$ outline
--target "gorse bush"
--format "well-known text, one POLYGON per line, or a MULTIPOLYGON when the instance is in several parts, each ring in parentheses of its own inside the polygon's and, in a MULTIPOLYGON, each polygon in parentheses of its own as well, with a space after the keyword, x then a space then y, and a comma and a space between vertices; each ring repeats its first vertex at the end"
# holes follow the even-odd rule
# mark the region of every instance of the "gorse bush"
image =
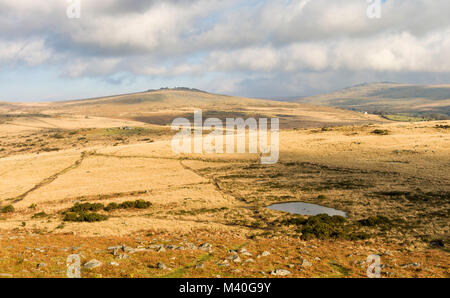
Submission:
POLYGON ((389 135, 389 131, 387 130, 375 129, 377 130, 372 131, 373 134, 382 135, 389 135))
POLYGON ((115 203, 111 203, 107 205, 104 209, 106 211, 111 211, 119 209, 148 209, 152 205, 150 202, 142 200, 137 200, 135 201, 126 201, 122 203, 119 204, 115 203))
POLYGON ((15 211, 14 207, 12 205, 8 205, 0 208, 0 213, 11 213, 15 211))
POLYGON ((392 223, 390 219, 386 217, 382 216, 372 216, 366 219, 359 220, 359 223, 364 226, 371 227, 382 225, 391 225, 392 223))
POLYGON ((109 218, 105 215, 90 212, 82 211, 80 212, 66 212, 63 219, 64 221, 77 222, 95 222, 104 221, 108 219, 109 218))
POLYGON ((41 218, 49 217, 47 216, 49 215, 44 212, 40 212, 35 214, 32 216, 32 219, 41 218))
POLYGON ((78 203, 68 210, 70 212, 74 212, 93 211, 98 211, 104 209, 104 205, 99 203, 93 203, 95 204, 89 203, 84 203, 82 204, 78 203))
POLYGON ((314 238, 322 239, 337 238, 347 238, 348 236, 347 230, 344 225, 346 223, 346 219, 341 216, 330 216, 326 214, 319 214, 319 215, 308 217, 310 218, 298 217, 293 217, 285 220, 280 223, 283 225, 296 225, 301 227, 300 230, 302 234, 301 239, 308 240, 314 238))
POLYGON ((95 222, 107 220, 108 216, 96 213, 94 212, 100 211, 104 211, 109 212, 114 210, 123 209, 145 209, 149 208, 152 204, 150 202, 142 200, 138 200, 134 201, 129 201, 123 202, 119 204, 115 203, 111 203, 106 206, 100 203, 78 203, 71 207, 68 211, 64 212, 64 216, 63 220, 73 222, 95 222))

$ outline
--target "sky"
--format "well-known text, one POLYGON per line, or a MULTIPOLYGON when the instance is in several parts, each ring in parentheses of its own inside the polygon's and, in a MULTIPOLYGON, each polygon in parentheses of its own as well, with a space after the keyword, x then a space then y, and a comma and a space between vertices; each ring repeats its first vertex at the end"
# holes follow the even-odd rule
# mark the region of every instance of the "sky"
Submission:
POLYGON ((366 82, 392 82, 422 84, 444 84, 450 82, 450 0, 384 0, 380 6, 380 15, 374 14, 377 0, 157 0, 0 0, 0 101, 41 101, 75 99, 143 91, 163 87, 191 87, 215 93, 265 98, 307 96, 331 91, 366 82), (73 18, 78 12, 77 1, 80 3, 79 18, 73 18))

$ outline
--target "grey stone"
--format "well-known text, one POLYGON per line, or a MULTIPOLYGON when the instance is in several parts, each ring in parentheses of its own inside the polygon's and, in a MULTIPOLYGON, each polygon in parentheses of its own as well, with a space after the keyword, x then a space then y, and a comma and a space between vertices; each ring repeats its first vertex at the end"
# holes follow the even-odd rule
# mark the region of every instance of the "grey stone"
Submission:
POLYGON ((89 269, 94 269, 101 266, 102 264, 101 262, 95 259, 93 259, 84 264, 84 268, 89 269))
POLYGON ((217 266, 222 267, 226 267, 230 266, 229 262, 227 261, 229 260, 225 260, 217 266))
POLYGON ((200 245, 199 248, 199 249, 204 251, 208 251, 208 252, 212 250, 212 245, 208 243, 204 243, 200 245))
POLYGON ((251 256, 253 255, 249 252, 248 251, 246 248, 242 248, 240 251, 241 254, 245 256, 251 256))
POLYGON ((131 254, 133 254, 135 251, 135 249, 127 246, 123 246, 122 248, 124 252, 131 254))
POLYGON ((237 255, 233 255, 229 257, 228 256, 228 260, 230 260, 234 262, 235 263, 240 263, 241 261, 240 257, 237 255))
POLYGON ((407 264, 403 264, 399 266, 405 268, 414 267, 420 267, 420 264, 418 263, 409 263, 407 264))
POLYGON ((311 267, 312 265, 312 263, 305 259, 303 259, 301 266, 304 267, 311 267))
POLYGON ((128 259, 131 257, 129 255, 125 254, 119 254, 118 257, 120 259, 128 259))
POLYGON ((278 276, 286 276, 291 274, 291 272, 287 270, 283 269, 277 269, 273 271, 272 270, 271 275, 278 276))
POLYGON ((265 251, 260 255, 263 257, 269 256, 270 254, 270 252, 266 251, 265 251))

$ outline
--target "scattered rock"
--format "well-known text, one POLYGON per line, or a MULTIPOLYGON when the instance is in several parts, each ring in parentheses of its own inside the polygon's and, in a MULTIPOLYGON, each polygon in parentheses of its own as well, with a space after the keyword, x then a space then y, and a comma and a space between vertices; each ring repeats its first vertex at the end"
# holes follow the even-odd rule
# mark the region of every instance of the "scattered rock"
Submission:
POLYGON ((128 259, 131 257, 129 255, 125 254, 119 254, 118 257, 118 259, 122 259, 120 260, 124 259, 128 259))
POLYGON ((435 240, 433 240, 430 242, 430 246, 433 247, 437 248, 441 248, 445 247, 445 244, 443 240, 439 239, 435 240))
POLYGON ((243 263, 255 263, 255 262, 252 258, 250 258, 248 259, 243 263))
POLYGON ((37 266, 38 270, 40 268, 46 267, 49 265, 45 263, 39 263, 37 266))
POLYGON ((234 262, 235 263, 240 263, 241 261, 240 257, 237 255, 233 255, 229 257, 228 256, 228 260, 230 260, 234 262))
POLYGON ((188 249, 192 250, 196 250, 199 249, 195 244, 191 243, 187 242, 189 243, 185 243, 185 245, 186 245, 188 249))
POLYGON ((303 261, 301 265, 303 267, 311 267, 312 265, 312 263, 305 259, 303 259, 303 261))
POLYGON ((120 265, 119 263, 113 261, 113 262, 108 263, 112 266, 116 266, 116 267, 120 265))
POLYGON ((391 251, 387 250, 381 255, 389 256, 393 256, 393 253, 391 251))
POLYGON ((221 263, 217 265, 220 267, 226 267, 230 266, 230 265, 228 261, 229 260, 225 260, 221 263))
POLYGON ((167 270, 168 268, 164 263, 160 262, 157 264, 157 268, 161 270, 167 270))
POLYGON ((156 251, 159 253, 166 252, 166 249, 162 246, 156 251))
POLYGON ((277 269, 273 271, 272 270, 271 275, 278 276, 286 276, 291 274, 291 272, 287 270, 283 269, 277 269))
POLYGON ((84 268, 89 269, 93 269, 101 266, 102 264, 101 262, 95 259, 93 259, 84 264, 84 268))
POLYGON ((199 248, 201 250, 210 252, 212 249, 212 245, 208 243, 204 243, 200 245, 199 248))
POLYGON ((249 256, 249 257, 253 255, 249 252, 248 251, 246 248, 242 248, 240 251, 241 254, 245 256, 249 256))
POLYGON ((149 249, 156 250, 160 249, 160 248, 164 246, 160 245, 152 244, 154 245, 151 245, 150 244, 149 249))
POLYGON ((407 263, 409 264, 404 264, 400 265, 400 267, 405 268, 416 267, 420 267, 420 264, 418 263, 407 263))
POLYGON ((260 255, 263 257, 269 256, 270 254, 270 252, 266 251, 265 251, 260 255))
POLYGON ((200 263, 196 265, 195 268, 195 269, 199 270, 204 269, 204 264, 202 263, 200 263))
POLYGON ((0 273, 0 278, 13 278, 13 275, 12 274, 4 273, 0 273))
POLYGON ((123 248, 122 248, 124 252, 131 254, 135 253, 135 249, 127 246, 123 246, 123 248))

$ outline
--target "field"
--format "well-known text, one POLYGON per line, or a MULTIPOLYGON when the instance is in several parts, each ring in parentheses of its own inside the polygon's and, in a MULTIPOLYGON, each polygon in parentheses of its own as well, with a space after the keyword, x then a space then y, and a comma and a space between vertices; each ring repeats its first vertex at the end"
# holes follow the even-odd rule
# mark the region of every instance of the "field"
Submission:
POLYGON ((33 104, 2 104, 0 110, 0 277, 66 277, 66 257, 74 253, 82 257, 82 277, 366 277, 368 255, 381 255, 383 277, 449 277, 450 148, 449 121, 395 122, 377 116, 326 107, 229 97, 184 90, 161 90, 138 94, 69 102, 33 104), (172 132, 170 124, 175 117, 192 118, 194 109, 202 109, 205 117, 228 118, 233 117, 280 118, 280 161, 274 165, 261 165, 259 154, 174 154, 171 148, 172 132), (349 218, 305 217, 267 209, 274 203, 299 201, 345 210, 349 218))

